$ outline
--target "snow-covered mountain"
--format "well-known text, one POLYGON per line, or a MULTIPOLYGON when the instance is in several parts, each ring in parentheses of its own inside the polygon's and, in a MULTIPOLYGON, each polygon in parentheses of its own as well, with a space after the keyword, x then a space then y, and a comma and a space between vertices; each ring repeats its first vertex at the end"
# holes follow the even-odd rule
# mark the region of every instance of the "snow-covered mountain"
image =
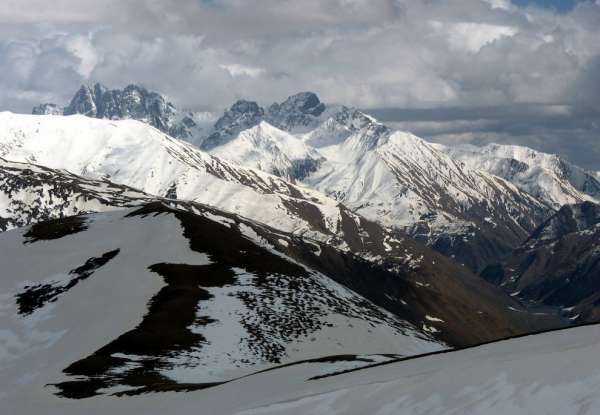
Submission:
POLYGON ((77 115, 67 117, 23 115, 0 113, 0 157, 14 161, 38 164, 54 169, 65 169, 75 174, 94 179, 108 179, 115 183, 132 187, 153 195, 202 202, 261 221, 288 232, 294 232, 317 238, 333 238, 341 228, 345 210, 335 201, 313 190, 294 185, 278 177, 255 170, 240 167, 203 152, 192 145, 173 138, 144 123, 132 120, 115 121, 98 119, 77 115))
POLYGON ((483 271, 482 276, 491 282, 501 286, 515 297, 534 303, 560 308, 569 319, 578 323, 597 321, 600 317, 600 205, 588 202, 575 205, 565 205, 552 217, 532 233, 529 239, 517 249, 501 264, 490 265, 483 271))
POLYGON ((507 181, 478 169, 471 168, 454 160, 431 144, 409 133, 395 132, 362 112, 341 106, 314 129, 304 134, 291 135, 263 121, 258 126, 242 132, 222 145, 212 148, 211 153, 240 165, 260 169, 292 179, 299 179, 305 185, 329 195, 368 219, 404 230, 449 256, 453 255, 471 268, 476 270, 519 245, 552 211, 550 207, 507 181), (297 173, 294 162, 281 157, 282 153, 292 156, 310 168, 297 173))
POLYGON ((367 217, 376 218, 384 223, 399 226, 411 226, 430 214, 437 217, 430 222, 435 225, 435 220, 448 224, 472 221, 480 227, 486 222, 510 228, 516 235, 533 227, 545 214, 547 208, 534 198, 502 179, 478 170, 470 169, 459 164, 422 139, 411 134, 402 132, 380 133, 380 128, 374 123, 348 137, 343 143, 318 149, 328 160, 321 169, 306 179, 307 184, 328 194, 336 195, 338 199, 367 217))
MULTIPOLYGON (((286 184, 269 177, 278 184, 266 192, 291 196, 286 186, 290 182, 314 189, 342 203, 354 212, 372 221, 401 230, 476 271, 506 255, 521 244, 532 231, 564 204, 596 199, 600 193, 600 182, 595 176, 555 156, 516 146, 489 145, 484 147, 466 146, 449 147, 430 143, 409 133, 394 131, 363 112, 342 106, 324 105, 314 93, 302 92, 265 108, 252 101, 239 100, 211 126, 193 134, 179 134, 171 129, 177 122, 154 122, 152 116, 143 116, 144 111, 136 112, 135 102, 161 102, 158 119, 175 120, 176 109, 156 93, 139 94, 140 87, 131 86, 122 91, 109 91, 100 86, 82 88, 65 113, 76 112, 107 118, 98 108, 114 108, 95 97, 101 97, 110 103, 116 95, 126 111, 110 112, 110 118, 135 118, 155 126, 163 131, 197 144, 220 160, 230 161, 229 169, 243 167, 261 171, 283 178, 286 184)), ((257 205, 248 208, 247 197, 235 197, 235 203, 214 200, 221 191, 207 191, 198 199, 198 188, 190 185, 198 180, 176 180, 168 173, 173 188, 159 188, 119 178, 113 180, 162 196, 177 189, 173 196, 205 202, 263 221, 271 219, 256 215, 257 205)), ((240 184, 265 192, 263 185, 257 186, 254 179, 247 181, 235 179, 240 184)), ((56 113, 55 105, 38 108, 39 113, 56 113)), ((75 168, 74 173, 88 175, 83 170, 75 168)), ((70 169, 71 165, 55 166, 70 169)), ((287 225, 286 232, 295 230, 287 225)))
POLYGON ((544 153, 523 146, 491 144, 480 146, 469 145, 447 146, 436 144, 437 148, 473 168, 479 169, 504 178, 524 190, 557 209, 566 204, 573 204, 588 201, 600 201, 600 181, 596 175, 570 163, 556 155, 544 153))
POLYGON ((258 125, 240 132, 235 139, 229 141, 213 149, 210 153, 218 157, 229 161, 235 164, 260 170, 283 178, 290 181, 301 180, 311 173, 317 170, 323 158, 316 150, 289 133, 274 127, 265 121, 261 121, 258 125))
POLYGON ((255 102, 241 99, 235 102, 215 123, 211 134, 204 139, 200 138, 195 141, 202 149, 209 151, 216 147, 225 145, 236 138, 242 131, 253 128, 264 121, 281 130, 291 133, 297 133, 306 132, 318 127, 327 114, 325 105, 321 103, 317 95, 311 92, 302 92, 291 96, 281 103, 274 103, 265 110, 255 102))

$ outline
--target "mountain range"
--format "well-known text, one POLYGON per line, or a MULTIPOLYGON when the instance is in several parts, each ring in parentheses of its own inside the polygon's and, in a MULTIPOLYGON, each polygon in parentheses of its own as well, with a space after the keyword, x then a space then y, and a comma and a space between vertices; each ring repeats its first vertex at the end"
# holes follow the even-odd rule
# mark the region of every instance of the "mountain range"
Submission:
POLYGON ((598 173, 586 171, 560 157, 517 146, 445 146, 390 127, 359 109, 323 103, 313 92, 302 92, 267 106, 242 98, 221 114, 178 110, 166 97, 136 84, 113 90, 98 84, 80 87, 68 105, 45 104, 35 107, 30 115, 0 112, 0 260, 4 275, 0 282, 0 386, 9 403, 21 398, 24 385, 48 385, 56 399, 138 395, 159 392, 199 391, 288 370, 302 380, 304 364, 319 370, 311 379, 392 363, 410 356, 466 347, 533 332, 599 321, 600 183, 598 173))
MULTIPOLYGON (((538 226, 564 204, 598 200, 600 183, 594 172, 587 172, 555 156, 516 146, 460 147, 451 148, 431 143, 408 133, 394 131, 362 111, 338 105, 324 105, 314 93, 302 92, 264 108, 252 101, 238 100, 210 127, 187 134, 175 134, 173 129, 183 131, 182 125, 175 122, 180 113, 160 95, 134 85, 110 93, 111 101, 120 96, 120 103, 110 108, 133 108, 132 102, 160 102, 162 105, 144 105, 144 110, 112 112, 94 110, 89 114, 87 108, 104 108, 95 98, 109 93, 107 88, 97 85, 93 87, 82 86, 62 113, 78 112, 99 118, 132 118, 148 123, 164 132, 193 143, 214 156, 241 166, 263 171, 323 193, 370 220, 397 228, 479 273, 486 265, 510 253, 538 226), (134 94, 126 91, 140 91, 144 99, 133 99, 134 94)), ((34 113, 44 112, 34 108, 34 113)))

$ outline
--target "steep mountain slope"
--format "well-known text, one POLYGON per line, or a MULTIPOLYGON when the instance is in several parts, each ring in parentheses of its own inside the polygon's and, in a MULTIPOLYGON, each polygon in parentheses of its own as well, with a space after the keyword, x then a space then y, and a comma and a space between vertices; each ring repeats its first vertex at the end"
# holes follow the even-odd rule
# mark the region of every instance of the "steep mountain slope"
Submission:
POLYGON ((556 155, 540 152, 523 146, 490 144, 482 147, 472 145, 448 146, 436 145, 436 147, 449 155, 473 168, 479 169, 504 178, 524 190, 557 209, 566 204, 572 204, 587 201, 600 201, 600 182, 595 175, 568 162, 556 155))
MULTIPOLYGON (((413 236, 423 240, 444 254, 457 257, 472 269, 478 270, 490 260, 501 256, 522 242, 532 230, 548 216, 551 209, 533 197, 501 178, 462 165, 423 140, 409 133, 393 132, 375 121, 365 122, 362 116, 353 130, 331 119, 322 127, 327 131, 346 131, 351 134, 338 143, 320 147, 319 151, 326 159, 319 170, 307 177, 303 183, 334 197, 361 215, 384 224, 405 229, 413 236)), ((307 141, 323 141, 324 133, 307 135, 307 141)))
POLYGON ((195 142, 204 150, 209 151, 217 147, 226 145, 237 137, 242 131, 258 126, 263 120, 277 129, 292 133, 298 133, 310 131, 318 126, 326 116, 326 107, 313 92, 302 92, 291 96, 281 103, 274 103, 265 110, 254 101, 238 100, 218 119, 214 125, 213 132, 204 139, 200 139, 195 142))
POLYGON ((532 233, 531 237, 502 264, 490 266, 483 271, 482 276, 492 282, 500 285, 514 296, 527 301, 561 308, 570 319, 577 322, 597 321, 600 316, 600 205, 585 202, 577 205, 565 205, 551 218, 532 233))
MULTIPOLYGON (((382 309, 341 285, 315 267, 298 260, 300 252, 317 263, 315 247, 252 222, 197 205, 194 214, 155 203, 130 210, 59 219, 0 234, 0 260, 4 276, 0 280, 1 304, 0 359, 2 391, 8 393, 18 386, 19 374, 35 370, 40 358, 47 362, 44 382, 54 385, 59 395, 72 398, 88 397, 100 393, 139 393, 164 390, 198 389, 280 363, 338 353, 391 353, 404 355, 439 349, 445 346, 424 331, 382 309)), ((344 253, 337 253, 350 269, 359 270, 361 263, 344 253)))
POLYGON ((332 239, 344 228, 343 221, 354 216, 336 202, 315 191, 293 185, 277 177, 259 171, 239 167, 203 152, 190 144, 172 138, 144 123, 131 120, 119 121, 100 120, 77 115, 68 117, 21 115, 0 112, 0 156, 14 161, 36 163, 55 169, 65 169, 76 174, 95 179, 109 179, 113 182, 133 187, 153 195, 199 201, 261 221, 288 232, 295 232, 320 239, 332 239))
MULTIPOLYGON (((472 269, 479 270, 489 262, 503 256, 521 243, 533 229, 551 214, 551 208, 505 180, 456 162, 434 146, 411 134, 392 131, 383 124, 357 110, 341 107, 333 111, 333 107, 318 114, 327 117, 318 127, 304 134, 294 136, 276 128, 264 121, 257 125, 211 147, 211 153, 240 165, 260 169, 293 180, 302 180, 305 185, 329 195, 370 220, 399 228, 424 241, 446 255, 456 257, 472 269)), ((236 119, 233 109, 225 115, 231 123, 236 119)), ((233 124, 247 126, 240 112, 238 122, 233 124)), ((262 112, 251 124, 263 117, 262 112)))
POLYGON ((0 158, 0 231, 23 226, 49 219, 76 215, 82 213, 103 211, 119 208, 135 206, 154 199, 155 198, 128 187, 112 183, 106 180, 91 180, 63 171, 59 171, 31 164, 10 162, 0 158))

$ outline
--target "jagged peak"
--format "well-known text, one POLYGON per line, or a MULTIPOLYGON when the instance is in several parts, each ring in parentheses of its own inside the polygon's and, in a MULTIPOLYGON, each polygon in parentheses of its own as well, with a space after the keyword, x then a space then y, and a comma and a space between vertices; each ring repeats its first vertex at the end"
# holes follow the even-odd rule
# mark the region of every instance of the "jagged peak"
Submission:
POLYGON ((231 106, 229 110, 225 111, 225 115, 228 113, 235 113, 244 114, 248 113, 253 114, 259 114, 262 116, 264 112, 263 108, 258 105, 257 102, 244 99, 239 99, 231 106))
POLYGON ((325 105, 320 100, 316 94, 312 92, 306 91, 289 96, 286 100, 281 103, 274 103, 268 110, 276 112, 284 111, 289 112, 296 111, 317 117, 323 113, 325 109, 325 105))

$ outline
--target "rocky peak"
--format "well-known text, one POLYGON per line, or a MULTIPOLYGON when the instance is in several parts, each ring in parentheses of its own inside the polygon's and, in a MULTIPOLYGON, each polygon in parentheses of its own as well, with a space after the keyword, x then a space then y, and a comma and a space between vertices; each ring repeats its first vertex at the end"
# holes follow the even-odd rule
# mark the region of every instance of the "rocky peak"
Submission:
MULTIPOLYGON (((96 82, 94 86, 82 85, 76 93, 64 111, 64 115, 81 114, 94 118, 115 119, 134 119, 145 122, 162 131, 180 138, 191 138, 191 131, 190 120, 186 120, 185 124, 179 124, 178 119, 178 113, 174 106, 158 93, 150 91, 139 85, 131 84, 122 89, 110 89, 96 82)), ((39 106, 34 109, 34 113, 56 110, 51 106, 39 106)))
POLYGON ((214 128, 215 131, 201 144, 204 149, 210 149, 223 144, 244 130, 251 128, 259 124, 264 119, 264 110, 255 101, 238 100, 216 122, 214 128))
POLYGON ((328 112, 330 115, 316 128, 307 135, 306 142, 317 148, 338 144, 343 142, 353 135, 364 130, 365 134, 371 137, 371 140, 377 141, 374 135, 380 136, 389 133, 389 129, 372 117, 365 114, 357 109, 344 106, 336 108, 329 108, 328 112))
POLYGON ((350 131, 355 132, 364 128, 376 122, 375 119, 354 108, 350 108, 343 106, 331 117, 336 122, 348 128, 350 131))
POLYGON ((82 85, 79 89, 75 94, 70 103, 65 109, 64 114, 67 115, 77 114, 81 114, 92 117, 97 117, 98 113, 96 103, 96 97, 93 89, 86 85, 82 85))
POLYGON ((324 104, 320 101, 317 95, 311 92, 301 92, 287 98, 284 102, 272 104, 267 111, 267 121, 278 128, 288 131, 300 130, 301 131, 316 127, 321 120, 319 118, 326 108, 324 104))

